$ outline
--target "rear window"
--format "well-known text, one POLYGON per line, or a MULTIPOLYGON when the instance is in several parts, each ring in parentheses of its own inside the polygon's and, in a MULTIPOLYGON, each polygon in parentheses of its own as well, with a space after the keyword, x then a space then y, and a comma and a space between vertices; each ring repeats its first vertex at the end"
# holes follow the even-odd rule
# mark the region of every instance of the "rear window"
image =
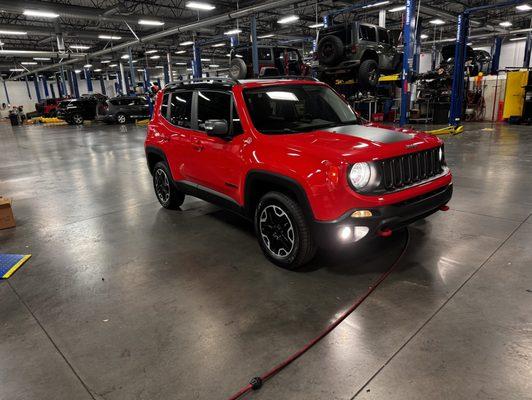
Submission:
POLYGON ((360 40, 370 41, 375 42, 377 41, 376 36, 376 31, 374 27, 373 26, 363 25, 361 24, 359 27, 359 36, 360 40))
POLYGON ((379 42, 382 43, 387 44, 391 44, 389 35, 387 30, 382 28, 378 28, 379 38, 379 42))
POLYGON ((179 91, 171 94, 170 100, 169 121, 174 125, 186 128, 191 128, 192 91, 179 91))
POLYGON ((259 48, 258 51, 258 56, 259 60, 266 61, 271 61, 272 57, 272 53, 270 48, 259 48))

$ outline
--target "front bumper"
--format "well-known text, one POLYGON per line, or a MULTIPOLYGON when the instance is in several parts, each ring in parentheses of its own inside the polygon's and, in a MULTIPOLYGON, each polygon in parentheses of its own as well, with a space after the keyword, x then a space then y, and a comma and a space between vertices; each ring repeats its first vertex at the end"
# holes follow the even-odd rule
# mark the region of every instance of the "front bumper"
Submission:
POLYGON ((318 245, 325 247, 337 246, 340 244, 346 244, 353 243, 355 239, 340 237, 342 229, 348 227, 354 232, 354 227, 367 227, 367 232, 364 237, 365 238, 378 236, 380 232, 387 232, 399 229, 428 216, 437 211, 451 199, 453 188, 452 183, 435 190, 399 203, 375 208, 369 208, 363 209, 371 211, 372 217, 358 218, 351 217, 353 213, 359 209, 351 210, 338 220, 334 221, 314 221, 313 226, 313 231, 314 237, 318 245))

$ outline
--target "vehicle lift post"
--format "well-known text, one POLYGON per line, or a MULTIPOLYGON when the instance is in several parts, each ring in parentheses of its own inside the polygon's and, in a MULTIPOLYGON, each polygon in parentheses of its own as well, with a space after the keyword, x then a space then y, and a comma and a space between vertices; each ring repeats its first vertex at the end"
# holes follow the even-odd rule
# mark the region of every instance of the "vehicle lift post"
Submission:
POLYGON ((74 69, 72 69, 71 72, 72 80, 74 88, 74 93, 76 98, 78 98, 80 97, 79 88, 78 84, 77 75, 74 69))
POLYGON ((415 25, 416 4, 415 0, 406 0, 405 20, 403 27, 403 39, 404 43, 403 50, 403 62, 401 74, 401 96, 400 119, 400 126, 404 126, 408 121, 407 117, 410 100, 411 73, 410 73, 413 60, 411 57, 411 52, 413 53, 413 36, 415 25))
POLYGON ((33 79, 35 90, 38 102, 40 102, 42 98, 41 96, 40 89, 39 85, 38 76, 37 74, 34 74, 33 79))
POLYGON ((253 75, 256 79, 259 75, 259 68, 258 55, 257 32, 257 28, 256 17, 254 14, 251 18, 251 31, 252 53, 253 75))
POLYGON ((468 39, 470 16, 475 13, 491 9, 503 8, 525 3, 523 0, 515 0, 497 4, 486 5, 465 9, 458 17, 457 35, 456 38, 454 64, 449 121, 449 126, 458 127, 461 123, 465 84, 464 82, 465 70, 466 47, 468 39))
POLYGON ((93 89, 91 73, 90 69, 84 67, 83 69, 86 82, 87 88, 88 93, 91 94, 93 93, 93 89))
POLYGON ((196 39, 194 39, 193 50, 192 70, 193 74, 193 78, 201 78, 202 76, 201 54, 201 46, 196 39))
POLYGON ((530 63, 532 48, 532 32, 528 32, 525 47, 525 51, 523 64, 523 68, 528 68, 530 67, 530 63))
POLYGON ((2 78, 2 80, 3 84, 6 97, 7 104, 10 105, 10 100, 7 87, 5 79, 2 78))
POLYGON ((494 75, 498 75, 500 57, 502 44, 502 38, 500 37, 496 37, 492 48, 492 54, 493 54, 491 63, 490 74, 494 75))
POLYGON ((25 76, 25 81, 26 85, 29 98, 30 99, 32 99, 30 88, 28 80, 28 75, 25 76))
POLYGON ((105 86, 103 74, 100 74, 100 85, 101 91, 103 95, 106 95, 106 91, 105 86))
MULTIPOLYGON (((134 67, 133 62, 132 52, 131 47, 128 47, 128 56, 130 75, 131 84, 131 88, 135 93, 136 91, 136 83, 134 67)), ((129 92, 129 87, 128 90, 129 92)))
POLYGON ((49 98, 49 91, 47 83, 46 75, 43 73, 41 81, 43 86, 45 98, 49 98))

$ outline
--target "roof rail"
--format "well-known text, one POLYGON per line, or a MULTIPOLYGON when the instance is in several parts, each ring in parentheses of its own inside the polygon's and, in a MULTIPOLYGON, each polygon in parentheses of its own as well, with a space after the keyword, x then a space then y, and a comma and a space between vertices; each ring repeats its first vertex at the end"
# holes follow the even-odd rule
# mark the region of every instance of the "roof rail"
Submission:
POLYGON ((165 88, 174 87, 186 84, 203 83, 222 83, 234 85, 239 84, 238 80, 227 77, 204 77, 200 78, 194 78, 175 81, 170 82, 164 86, 165 88))
POLYGON ((316 78, 311 76, 289 75, 277 75, 275 76, 259 76, 258 80, 259 79, 284 79, 297 80, 301 80, 320 81, 316 78))

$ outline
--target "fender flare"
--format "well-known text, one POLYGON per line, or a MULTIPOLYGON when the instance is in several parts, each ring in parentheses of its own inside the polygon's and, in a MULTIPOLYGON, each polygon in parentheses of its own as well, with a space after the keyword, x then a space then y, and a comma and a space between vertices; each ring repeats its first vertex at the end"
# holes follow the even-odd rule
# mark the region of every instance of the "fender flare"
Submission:
MULTIPOLYGON (((167 158, 163 150, 157 147, 153 146, 146 146, 145 148, 146 158, 149 170, 151 174, 153 173, 153 169, 149 161, 149 155, 152 154, 156 155, 164 160, 169 169, 171 174, 170 166, 168 162, 167 158)), ((173 181, 173 177, 171 177, 172 179, 173 181)))

